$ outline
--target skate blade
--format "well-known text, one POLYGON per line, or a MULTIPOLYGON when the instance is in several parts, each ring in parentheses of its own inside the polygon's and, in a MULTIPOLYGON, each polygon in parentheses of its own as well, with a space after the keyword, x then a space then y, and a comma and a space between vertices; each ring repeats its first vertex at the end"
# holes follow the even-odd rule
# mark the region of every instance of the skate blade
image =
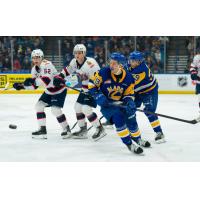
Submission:
POLYGON ((143 152, 139 154, 135 152, 131 151, 130 151, 133 155, 140 156, 145 156, 144 149, 143 152))
POLYGON ((143 152, 140 154, 133 153, 135 154, 133 155, 140 156, 145 156, 145 153, 143 152))
POLYGON ((42 140, 43 139, 47 139, 47 136, 45 135, 36 136, 32 135, 32 139, 37 139, 42 140))
POLYGON ((154 142, 157 144, 167 143, 166 142, 166 140, 164 138, 156 141, 154 142))
POLYGON ((151 145, 148 147, 143 146, 139 145, 142 147, 146 149, 148 149, 152 148, 152 145, 151 145))
POLYGON ((72 136, 73 139, 88 139, 88 136, 80 137, 82 136, 72 136))
POLYGON ((67 139, 72 138, 72 135, 64 135, 66 136, 62 136, 61 135, 62 139, 67 139))
POLYGON ((95 142, 99 140, 108 134, 106 133, 101 134, 98 138, 93 139, 95 142))

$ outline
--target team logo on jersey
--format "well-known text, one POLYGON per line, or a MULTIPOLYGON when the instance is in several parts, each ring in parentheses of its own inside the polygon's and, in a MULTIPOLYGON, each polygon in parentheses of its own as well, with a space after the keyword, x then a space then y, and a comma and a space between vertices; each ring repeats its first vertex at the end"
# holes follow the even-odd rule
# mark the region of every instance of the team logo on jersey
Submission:
POLYGON ((179 77, 178 78, 178 85, 181 87, 183 87, 187 86, 188 82, 187 77, 185 76, 181 76, 179 77))
POLYGON ((85 62, 90 66, 88 67, 92 68, 94 65, 92 62, 88 61, 85 62))
POLYGON ((122 88, 119 86, 116 87, 115 85, 112 89, 112 86, 111 86, 108 88, 107 89, 109 93, 109 97, 114 100, 120 100, 123 93, 123 88, 122 88))

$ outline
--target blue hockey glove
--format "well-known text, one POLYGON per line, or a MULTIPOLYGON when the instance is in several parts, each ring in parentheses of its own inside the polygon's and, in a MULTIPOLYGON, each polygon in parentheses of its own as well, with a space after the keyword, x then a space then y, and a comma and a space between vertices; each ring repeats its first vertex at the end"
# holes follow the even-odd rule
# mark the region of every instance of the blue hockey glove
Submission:
POLYGON ((35 84, 35 79, 29 78, 27 78, 24 82, 24 86, 28 86, 26 87, 31 86, 35 84))
POLYGON ((63 85, 65 85, 65 81, 62 77, 58 76, 55 76, 53 82, 54 86, 59 87, 63 85))
POLYGON ((15 88, 17 90, 25 89, 24 86, 24 84, 22 83, 15 83, 13 84, 13 88, 15 88))
POLYGON ((124 103, 126 106, 126 113, 129 115, 134 115, 136 111, 136 107, 135 103, 132 98, 127 97, 124 99, 124 103))
POLYGON ((109 106, 109 101, 104 94, 100 93, 99 93, 95 95, 95 99, 97 104, 102 107, 106 107, 109 106))

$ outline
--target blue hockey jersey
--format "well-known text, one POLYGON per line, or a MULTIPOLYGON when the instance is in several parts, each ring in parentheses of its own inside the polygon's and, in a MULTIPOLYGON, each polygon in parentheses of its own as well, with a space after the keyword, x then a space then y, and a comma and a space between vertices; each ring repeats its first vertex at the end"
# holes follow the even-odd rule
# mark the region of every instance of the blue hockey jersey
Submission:
POLYGON ((98 90, 102 90, 101 91, 109 100, 114 101, 119 101, 128 96, 133 97, 134 97, 134 80, 132 76, 129 72, 122 68, 122 74, 120 78, 116 77, 111 71, 109 67, 104 67, 94 74, 94 76, 90 78, 89 85, 88 83, 88 88, 90 91, 90 93, 94 94, 98 92, 98 90))
POLYGON ((134 68, 133 68, 129 66, 128 69, 128 70, 132 75, 135 80, 135 89, 134 87, 135 93, 137 93, 141 94, 145 93, 158 89, 158 84, 156 79, 153 75, 150 69, 146 64, 144 61, 140 64, 140 65, 134 68))

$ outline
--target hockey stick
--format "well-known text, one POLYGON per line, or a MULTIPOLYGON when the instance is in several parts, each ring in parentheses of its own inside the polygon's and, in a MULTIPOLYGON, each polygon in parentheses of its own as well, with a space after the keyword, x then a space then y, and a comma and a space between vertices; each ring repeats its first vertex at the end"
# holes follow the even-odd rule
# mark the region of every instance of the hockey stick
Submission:
POLYGON ((77 125, 78 121, 76 121, 70 130, 72 131, 75 127, 77 125))
MULTIPOLYGON (((88 131, 94 126, 92 125, 86 130, 88 131)), ((100 122, 101 120, 104 116, 101 116, 99 120, 100 122)))
MULTIPOLYGON (((179 121, 186 123, 192 124, 196 124, 200 122, 200 118, 195 119, 191 120, 187 120, 179 118, 177 118, 175 117, 162 114, 149 111, 139 109, 135 109, 139 112, 141 112, 153 115, 162 117, 174 120, 179 121)), ((121 106, 122 102, 118 102, 118 104, 114 103, 115 104, 110 104, 110 106, 118 106, 123 108, 127 107, 122 105, 121 106)), ((71 87, 68 88, 72 89, 76 90, 74 91, 83 92, 79 90, 71 87)))
POLYGON ((65 85, 67 89, 68 88, 71 89, 80 93, 82 93, 86 94, 86 93, 82 91, 72 87, 65 85))
MULTIPOLYGON (((72 131, 74 129, 78 122, 76 122, 72 127, 70 130, 72 131)), ((90 126, 87 130, 88 132, 93 126, 94 125, 90 126)), ((103 117, 102 115, 99 120, 100 120, 100 122, 103 117)))
POLYGON ((191 124, 196 124, 200 122, 200 118, 195 119, 191 120, 187 120, 179 118, 178 118, 171 116, 166 115, 152 112, 144 110, 138 109, 137 110, 137 111, 142 112, 149 114, 158 116, 174 120, 183 122, 191 124))
MULTIPOLYGON (((6 83, 5 87, 1 91, 4 91, 10 89, 8 88, 10 83, 8 82, 6 83)), ((11 89, 11 88, 10 88, 11 89)))
MULTIPOLYGON (((80 93, 86 93, 77 89, 66 85, 66 87, 71 89, 80 93)), ((72 126, 71 130, 73 130, 77 124, 79 122, 77 122, 72 126)), ((90 126, 87 130, 88 132, 93 126, 94 125, 90 126)), ((99 120, 100 120, 100 122, 103 117, 102 115, 99 120)))
MULTIPOLYGON (((200 118, 195 119, 191 120, 187 120, 179 118, 177 118, 175 117, 162 114, 149 111, 146 110, 136 109, 138 112, 141 112, 153 115, 162 117, 174 120, 183 122, 191 124, 196 124, 200 122, 200 118)), ((122 105, 122 102, 118 103, 108 104, 111 106, 118 106, 122 108, 126 108, 126 106, 122 105)))

